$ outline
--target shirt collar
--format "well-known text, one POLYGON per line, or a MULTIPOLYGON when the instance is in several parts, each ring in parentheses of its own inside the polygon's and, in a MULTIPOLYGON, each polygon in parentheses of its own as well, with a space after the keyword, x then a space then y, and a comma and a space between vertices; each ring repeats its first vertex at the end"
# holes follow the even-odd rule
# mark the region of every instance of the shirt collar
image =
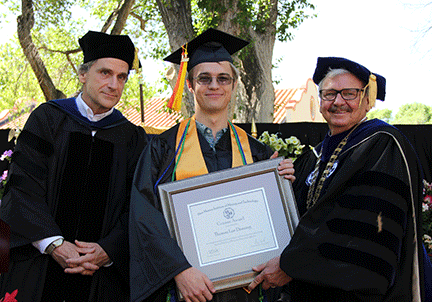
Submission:
POLYGON ((224 128, 217 132, 215 138, 213 136, 211 128, 208 127, 201 123, 197 121, 196 120, 197 129, 206 139, 212 149, 215 150, 215 146, 224 133, 228 131, 228 127, 224 128))
POLYGON ((82 93, 80 93, 76 99, 76 101, 77 107, 82 116, 86 117, 89 121, 95 122, 99 121, 111 114, 114 110, 114 108, 112 108, 108 111, 104 113, 98 114, 94 114, 92 110, 85 102, 82 98, 82 93))

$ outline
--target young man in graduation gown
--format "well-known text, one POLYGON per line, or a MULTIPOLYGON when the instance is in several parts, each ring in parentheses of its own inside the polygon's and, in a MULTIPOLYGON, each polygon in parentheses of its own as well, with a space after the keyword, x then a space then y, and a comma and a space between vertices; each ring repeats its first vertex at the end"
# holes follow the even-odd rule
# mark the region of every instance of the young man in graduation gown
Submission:
MULTIPOLYGON (((189 55, 187 84, 195 99, 195 114, 190 118, 171 128, 152 140, 145 149, 138 163, 132 189, 130 216, 131 286, 132 301, 167 301, 167 294, 175 298, 176 285, 187 301, 259 301, 259 290, 249 294, 241 288, 215 294, 213 284, 202 272, 191 266, 174 239, 170 235, 163 215, 157 188, 159 184, 191 177, 268 159, 273 155, 271 149, 255 139, 228 120, 228 105, 238 81, 238 72, 232 63, 231 55, 248 44, 248 42, 214 29, 210 29, 187 44, 187 51, 189 55)), ((283 160, 277 169, 288 179, 293 179, 293 166, 291 160, 283 160)), ((165 59, 179 65, 182 56, 182 48, 177 51, 165 59)))
POLYGON ((84 63, 80 66, 79 79, 83 84, 82 92, 75 98, 50 101, 40 105, 30 116, 22 132, 18 138, 10 169, 10 176, 1 206, 0 217, 11 226, 10 261, 9 273, 1 275, 1 296, 18 288, 17 301, 127 301, 129 297, 129 278, 128 223, 130 189, 136 164, 147 141, 145 131, 129 122, 119 111, 113 108, 119 101, 130 70, 139 63, 135 57, 135 47, 128 36, 89 31, 78 41, 84 53, 84 63))
POLYGON ((382 76, 372 73, 362 65, 343 58, 327 57, 318 59, 313 79, 319 86, 319 94, 321 99, 320 110, 327 122, 330 130, 323 142, 296 160, 296 181, 293 185, 301 217, 292 239, 281 255, 256 269, 262 273, 249 285, 251 289, 263 281, 263 288, 288 284, 292 301, 422 301, 422 269, 423 265, 421 231, 422 172, 414 149, 398 129, 378 119, 368 120, 365 115, 374 105, 376 99, 385 100, 385 80, 382 76))

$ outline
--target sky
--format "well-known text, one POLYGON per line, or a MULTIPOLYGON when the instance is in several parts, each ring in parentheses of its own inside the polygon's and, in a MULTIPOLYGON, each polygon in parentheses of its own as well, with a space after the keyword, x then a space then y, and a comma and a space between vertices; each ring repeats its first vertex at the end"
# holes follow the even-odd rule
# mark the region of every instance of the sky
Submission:
POLYGON ((432 32, 418 43, 418 30, 431 20, 432 7, 419 10, 417 6, 407 5, 407 1, 419 4, 423 0, 364 0, 360 1, 328 0, 310 0, 316 7, 317 18, 307 20, 294 32, 295 36, 293 41, 278 43, 275 47, 274 58, 282 56, 282 61, 273 74, 273 79, 282 80, 276 88, 294 88, 306 83, 307 79, 312 77, 316 64, 317 58, 330 56, 343 57, 358 62, 370 70, 384 76, 387 82, 386 89, 386 97, 384 102, 377 101, 376 109, 390 109, 395 115, 401 105, 417 102, 432 106, 432 97, 427 92, 430 85, 432 66, 432 32))
MULTIPOLYGON (((432 5, 423 9, 413 4, 426 3, 431 0, 366 0, 358 1, 336 0, 308 0, 315 5, 316 18, 306 20, 299 28, 293 31, 295 39, 285 42, 276 42, 273 58, 275 63, 277 59, 281 60, 273 71, 273 79, 281 82, 274 88, 297 88, 306 84, 307 79, 312 77, 318 57, 332 56, 343 57, 357 62, 367 67, 370 71, 375 72, 385 77, 387 81, 387 90, 385 102, 377 101, 376 108, 382 109, 386 108, 392 110, 395 115, 401 105, 417 102, 432 106, 432 97, 427 93, 431 78, 432 64, 432 32, 418 41, 418 31, 421 27, 431 23, 432 5)), ((146 61, 142 62, 145 67, 144 78, 151 83, 158 82, 159 71, 162 71, 165 65, 161 62, 146 61)), ((2 24, 0 31, 0 43, 6 41, 16 30, 16 25, 13 21, 8 25, 2 24)), ((11 16, 11 20, 15 20, 16 16, 11 16)))

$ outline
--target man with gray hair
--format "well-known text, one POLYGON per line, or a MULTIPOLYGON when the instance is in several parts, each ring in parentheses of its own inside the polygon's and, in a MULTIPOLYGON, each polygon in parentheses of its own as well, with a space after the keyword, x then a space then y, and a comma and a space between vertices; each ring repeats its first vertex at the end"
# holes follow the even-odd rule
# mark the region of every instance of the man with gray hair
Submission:
POLYGON ((281 255, 254 269, 260 273, 250 285, 251 290, 262 282, 264 288, 288 284, 292 301, 425 301, 423 290, 423 262, 421 214, 422 194, 422 171, 414 149, 398 129, 378 119, 367 120, 366 114, 374 105, 376 99, 385 101, 385 78, 348 59, 335 57, 319 57, 313 79, 319 86, 320 110, 328 124, 329 131, 323 142, 301 156, 295 161, 296 181, 293 185, 301 219, 290 242, 281 255))
POLYGON ((49 101, 39 106, 30 116, 18 139, 10 168, 10 174, 1 208, 0 217, 11 226, 10 258, 9 272, 0 277, 0 296, 18 289, 17 301, 127 301, 129 296, 129 280, 128 219, 130 190, 136 162, 147 141, 145 130, 131 123, 117 110, 113 108, 120 100, 130 70, 139 66, 133 43, 128 36, 90 31, 79 40, 84 56, 84 64, 79 67, 79 80, 83 84, 82 91, 76 98, 49 101))

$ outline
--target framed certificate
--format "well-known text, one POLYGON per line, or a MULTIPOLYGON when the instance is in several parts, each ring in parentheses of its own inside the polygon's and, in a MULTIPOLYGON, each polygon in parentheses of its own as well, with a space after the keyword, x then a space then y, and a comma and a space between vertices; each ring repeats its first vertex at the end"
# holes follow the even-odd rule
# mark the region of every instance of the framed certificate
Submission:
POLYGON ((290 181, 278 175, 277 167, 282 159, 278 158, 220 171, 160 185, 159 190, 164 214, 171 236, 175 237, 180 247, 191 265, 206 274, 213 283, 217 291, 221 291, 244 286, 250 283, 255 276, 252 267, 264 263, 280 254, 289 242, 299 219, 297 208, 290 181))

